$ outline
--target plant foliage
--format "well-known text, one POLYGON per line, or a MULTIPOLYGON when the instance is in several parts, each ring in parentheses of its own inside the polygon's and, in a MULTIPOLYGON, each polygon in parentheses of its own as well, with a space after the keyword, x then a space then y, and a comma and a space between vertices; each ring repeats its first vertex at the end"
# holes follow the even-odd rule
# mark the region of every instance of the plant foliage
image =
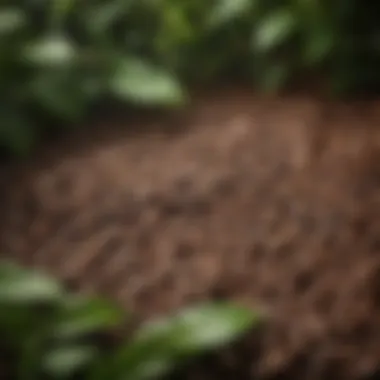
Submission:
POLYGON ((144 380, 156 379, 167 374, 185 360, 205 351, 215 349, 230 342, 251 328, 259 320, 255 314, 242 308, 224 304, 205 304, 182 311, 172 317, 149 321, 140 326, 126 343, 104 348, 94 337, 102 333, 109 332, 125 321, 124 313, 117 307, 101 299, 76 296, 67 293, 58 282, 39 273, 24 270, 12 264, 2 263, 0 267, 0 348, 0 370, 3 378, 18 379, 49 379, 54 380, 73 379, 77 376, 91 380, 121 379, 144 380))
POLYGON ((176 106, 187 100, 185 85, 193 82, 220 79, 227 75, 238 77, 266 90, 277 90, 305 73, 310 77, 321 75, 334 91, 351 91, 379 87, 380 77, 378 66, 380 59, 379 39, 380 25, 377 20, 380 9, 379 2, 366 0, 266 0, 106 0, 87 1, 69 0, 3 0, 0 6, 0 143, 18 154, 26 153, 43 131, 65 125, 75 125, 94 103, 106 97, 138 105, 176 106))

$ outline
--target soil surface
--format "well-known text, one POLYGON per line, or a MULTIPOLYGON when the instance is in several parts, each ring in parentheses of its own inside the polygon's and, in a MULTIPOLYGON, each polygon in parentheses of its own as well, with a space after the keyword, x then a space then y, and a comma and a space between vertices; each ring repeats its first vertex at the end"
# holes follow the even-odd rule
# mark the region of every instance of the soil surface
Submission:
POLYGON ((380 108, 376 102, 361 104, 328 103, 297 96, 275 99, 260 99, 245 90, 232 90, 198 97, 190 108, 170 115, 137 115, 102 123, 88 131, 77 133, 40 151, 30 162, 4 167, 1 191, 0 250, 26 265, 41 268, 60 277, 76 289, 110 295, 143 318, 174 311, 182 306, 209 299, 227 299, 255 308, 266 315, 267 326, 258 335, 254 334, 233 350, 221 354, 207 368, 191 378, 204 379, 225 377, 244 379, 365 379, 374 378, 380 359, 380 108))

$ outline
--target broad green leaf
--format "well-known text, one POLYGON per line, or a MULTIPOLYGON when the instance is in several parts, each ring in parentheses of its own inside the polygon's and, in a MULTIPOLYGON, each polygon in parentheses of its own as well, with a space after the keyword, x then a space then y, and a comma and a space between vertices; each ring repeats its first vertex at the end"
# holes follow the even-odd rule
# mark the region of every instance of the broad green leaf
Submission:
POLYGON ((134 58, 126 58, 118 64, 114 73, 110 79, 110 89, 113 94, 124 100, 146 105, 168 106, 179 105, 185 101, 185 95, 180 85, 171 73, 134 58))
POLYGON ((124 320, 124 314, 121 309, 108 302, 98 299, 87 299, 80 297, 70 297, 72 298, 65 300, 59 320, 53 330, 54 336, 61 338, 77 338, 80 336, 107 329, 118 325, 124 320))
POLYGON ((290 11, 286 9, 282 9, 272 13, 261 21, 256 27, 253 38, 253 48, 266 52, 271 50, 288 41, 289 38, 297 28, 297 21, 294 14, 290 11))
POLYGON ((172 318, 166 318, 148 323, 140 329, 129 345, 122 349, 107 365, 115 371, 108 375, 113 378, 141 380, 153 379, 166 373, 174 368, 181 360, 203 352, 214 349, 231 342, 258 322, 258 315, 248 310, 237 307, 225 305, 204 305, 197 308, 185 310, 172 318))
POLYGON ((44 275, 30 271, 20 274, 13 273, 7 276, 2 276, 0 280, 0 303, 21 304, 25 304, 45 302, 54 302, 61 299, 64 291, 58 282, 44 275))
POLYGON ((211 11, 208 22, 209 27, 214 28, 224 25, 234 20, 238 17, 245 14, 250 11, 257 2, 256 0, 219 0, 211 11))
POLYGON ((65 378, 78 372, 77 371, 82 369, 97 357, 98 352, 96 348, 91 346, 75 346, 71 347, 60 347, 52 350, 44 356, 42 363, 42 367, 48 374, 54 378, 65 378))
POLYGON ((40 66, 65 66, 72 63, 77 57, 77 52, 70 40, 60 35, 52 35, 25 47, 24 56, 27 61, 40 66))
POLYGON ((239 307, 233 306, 207 304, 197 308, 185 310, 180 313, 175 317, 153 322, 143 327, 140 331, 136 338, 137 342, 141 342, 160 339, 170 343, 177 350, 184 352, 196 352, 216 348, 227 343, 247 330, 252 324, 258 320, 256 314, 248 310, 239 307))
POLYGON ((19 9, 13 8, 0 8, 0 35, 1 37, 15 32, 19 30, 26 25, 26 17, 23 11, 19 9))

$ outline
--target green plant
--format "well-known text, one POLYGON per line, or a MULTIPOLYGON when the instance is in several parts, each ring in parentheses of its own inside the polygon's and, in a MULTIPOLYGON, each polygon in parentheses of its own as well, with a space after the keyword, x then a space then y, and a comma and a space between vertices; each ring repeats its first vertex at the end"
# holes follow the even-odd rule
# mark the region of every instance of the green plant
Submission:
POLYGON ((177 105, 186 99, 183 90, 171 72, 142 58, 144 41, 134 44, 130 39, 131 34, 143 37, 143 24, 131 25, 132 18, 149 16, 149 10, 152 6, 145 5, 143 15, 139 1, 86 2, 42 0, 40 1, 4 1, 0 7, 0 97, 1 103, 0 116, 0 141, 18 153, 26 153, 43 129, 57 127, 57 122, 67 124, 79 121, 90 105, 101 97, 110 96, 120 100, 149 105, 177 105), (113 37, 116 32, 117 38, 113 37))
POLYGON ((9 379, 72 379, 78 375, 89 380, 122 379, 144 380, 155 379, 170 372, 173 368, 187 359, 205 351, 215 349, 230 342, 255 324, 259 320, 254 313, 236 306, 216 304, 203 304, 196 308, 184 310, 170 318, 164 318, 144 323, 126 343, 107 347, 100 345, 94 337, 118 326, 126 319, 123 312, 117 307, 103 300, 69 295, 58 282, 41 274, 4 262, 0 267, 0 334, 2 338, 0 352, 4 356, 9 379))
POLYGON ((257 88, 275 91, 301 76, 307 79, 317 77, 327 82, 332 90, 342 92, 380 87, 380 77, 378 66, 380 59, 379 39, 380 27, 377 18, 380 6, 377 2, 366 0, 266 0, 211 0, 206 2, 198 0, 98 0, 89 2, 70 0, 4 0, 0 6, 0 143, 18 154, 26 153, 46 129, 77 125, 93 105, 105 98, 146 106, 174 106, 185 103, 187 97, 185 89, 189 83, 217 80, 230 76, 250 82, 257 88))

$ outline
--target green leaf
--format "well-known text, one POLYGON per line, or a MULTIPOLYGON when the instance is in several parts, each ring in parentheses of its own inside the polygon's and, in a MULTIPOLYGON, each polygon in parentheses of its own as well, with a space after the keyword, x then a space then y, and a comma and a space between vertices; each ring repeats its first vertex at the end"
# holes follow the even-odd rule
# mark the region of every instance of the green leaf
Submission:
POLYGON ((19 9, 13 8, 2 8, 0 11, 0 37, 14 33, 22 28, 26 25, 26 17, 23 11, 19 9))
POLYGON ((19 276, 24 274, 25 270, 21 267, 8 260, 1 260, 0 263, 0 282, 3 277, 7 278, 9 276, 19 276))
POLYGON ((297 27, 297 22, 294 14, 290 11, 286 9, 282 9, 272 13, 261 21, 255 30, 253 38, 253 47, 258 50, 267 52, 277 47, 287 41, 289 37, 293 34, 297 27))
POLYGON ((134 58, 127 58, 119 62, 114 73, 111 77, 109 83, 111 92, 118 97, 125 100, 140 104, 147 105, 173 106, 182 104, 185 100, 185 95, 180 85, 171 73, 134 58))
POLYGON ((41 362, 40 361, 43 354, 43 347, 45 342, 45 336, 40 330, 42 323, 38 326, 28 326, 29 328, 23 331, 23 335, 22 338, 23 340, 18 352, 17 370, 17 374, 16 378, 23 379, 35 379, 39 378, 40 366, 41 362))
POLYGON ((56 116, 67 121, 77 121, 83 114, 87 105, 92 98, 92 94, 86 94, 83 88, 85 78, 81 77, 74 72, 62 68, 62 70, 43 70, 40 74, 35 76, 33 81, 29 82, 29 88, 32 99, 40 107, 51 115, 56 116))
POLYGON ((304 59, 306 64, 311 65, 318 64, 322 62, 326 57, 333 49, 335 44, 335 40, 334 35, 327 30, 324 29, 315 31, 311 37, 310 37, 305 45, 304 59))
POLYGON ((1 110, 0 133, 0 141, 5 144, 15 155, 24 156, 29 153, 35 141, 35 127, 32 123, 32 121, 23 116, 21 111, 17 109, 13 110, 10 108, 5 110, 1 110))
POLYGON ((127 13, 134 2, 134 0, 114 0, 114 1, 107 3, 102 4, 97 6, 90 9, 89 14, 85 17, 84 21, 89 31, 97 35, 105 33, 118 19, 127 13))
POLYGON ((52 0, 51 3, 51 16, 50 14, 51 26, 53 30, 55 30, 54 29, 58 31, 63 28, 65 19, 73 9, 75 5, 76 0, 52 0))
POLYGON ((256 5, 257 2, 252 0, 219 0, 216 4, 216 6, 211 10, 208 22, 209 27, 216 28, 235 20, 238 17, 251 11, 253 5, 256 5))
POLYGON ((26 338, 35 327, 40 318, 36 319, 36 313, 33 313, 30 308, 23 306, 0 302, 0 331, 2 339, 11 349, 20 349, 25 343, 26 338))
POLYGON ((257 321, 257 315, 248 310, 234 306, 218 305, 207 304, 197 308, 185 310, 180 313, 175 317, 153 322, 143 327, 135 339, 141 342, 162 339, 166 342, 169 342, 175 349, 185 353, 190 352, 197 352, 217 348, 228 343, 247 330, 253 323, 257 321))
POLYGON ((52 11, 53 15, 59 15, 62 17, 66 16, 75 6, 76 0, 52 0, 52 11))
POLYGON ((61 35, 50 35, 50 36, 27 46, 24 52, 24 57, 27 61, 40 66, 65 66, 72 63, 77 57, 77 52, 70 40, 61 35))
POLYGON ((250 311, 242 308, 225 305, 204 305, 198 308, 185 310, 172 318, 167 318, 148 323, 140 329, 130 344, 119 351, 113 360, 107 363, 106 367, 114 369, 111 373, 103 372, 105 367, 97 373, 105 376, 120 379, 130 378, 136 380, 154 379, 169 372, 183 359, 205 351, 215 349, 230 342, 248 330, 258 320, 258 316, 250 311))
POLYGON ((50 376, 62 378, 63 377, 67 377, 76 373, 90 363, 96 358, 98 351, 95 347, 87 346, 74 346, 72 347, 60 347, 52 350, 47 354, 44 357, 42 361, 42 367, 50 376))
POLYGON ((63 288, 54 280, 41 274, 30 271, 31 272, 19 273, 10 273, 1 277, 0 280, 0 303, 23 304, 53 302, 60 300, 63 294, 63 288))
POLYGON ((81 336, 114 327, 120 324, 124 318, 124 314, 121 309, 105 301, 98 299, 85 299, 81 297, 71 297, 65 300, 59 320, 53 331, 54 336, 61 338, 77 338, 81 336))

